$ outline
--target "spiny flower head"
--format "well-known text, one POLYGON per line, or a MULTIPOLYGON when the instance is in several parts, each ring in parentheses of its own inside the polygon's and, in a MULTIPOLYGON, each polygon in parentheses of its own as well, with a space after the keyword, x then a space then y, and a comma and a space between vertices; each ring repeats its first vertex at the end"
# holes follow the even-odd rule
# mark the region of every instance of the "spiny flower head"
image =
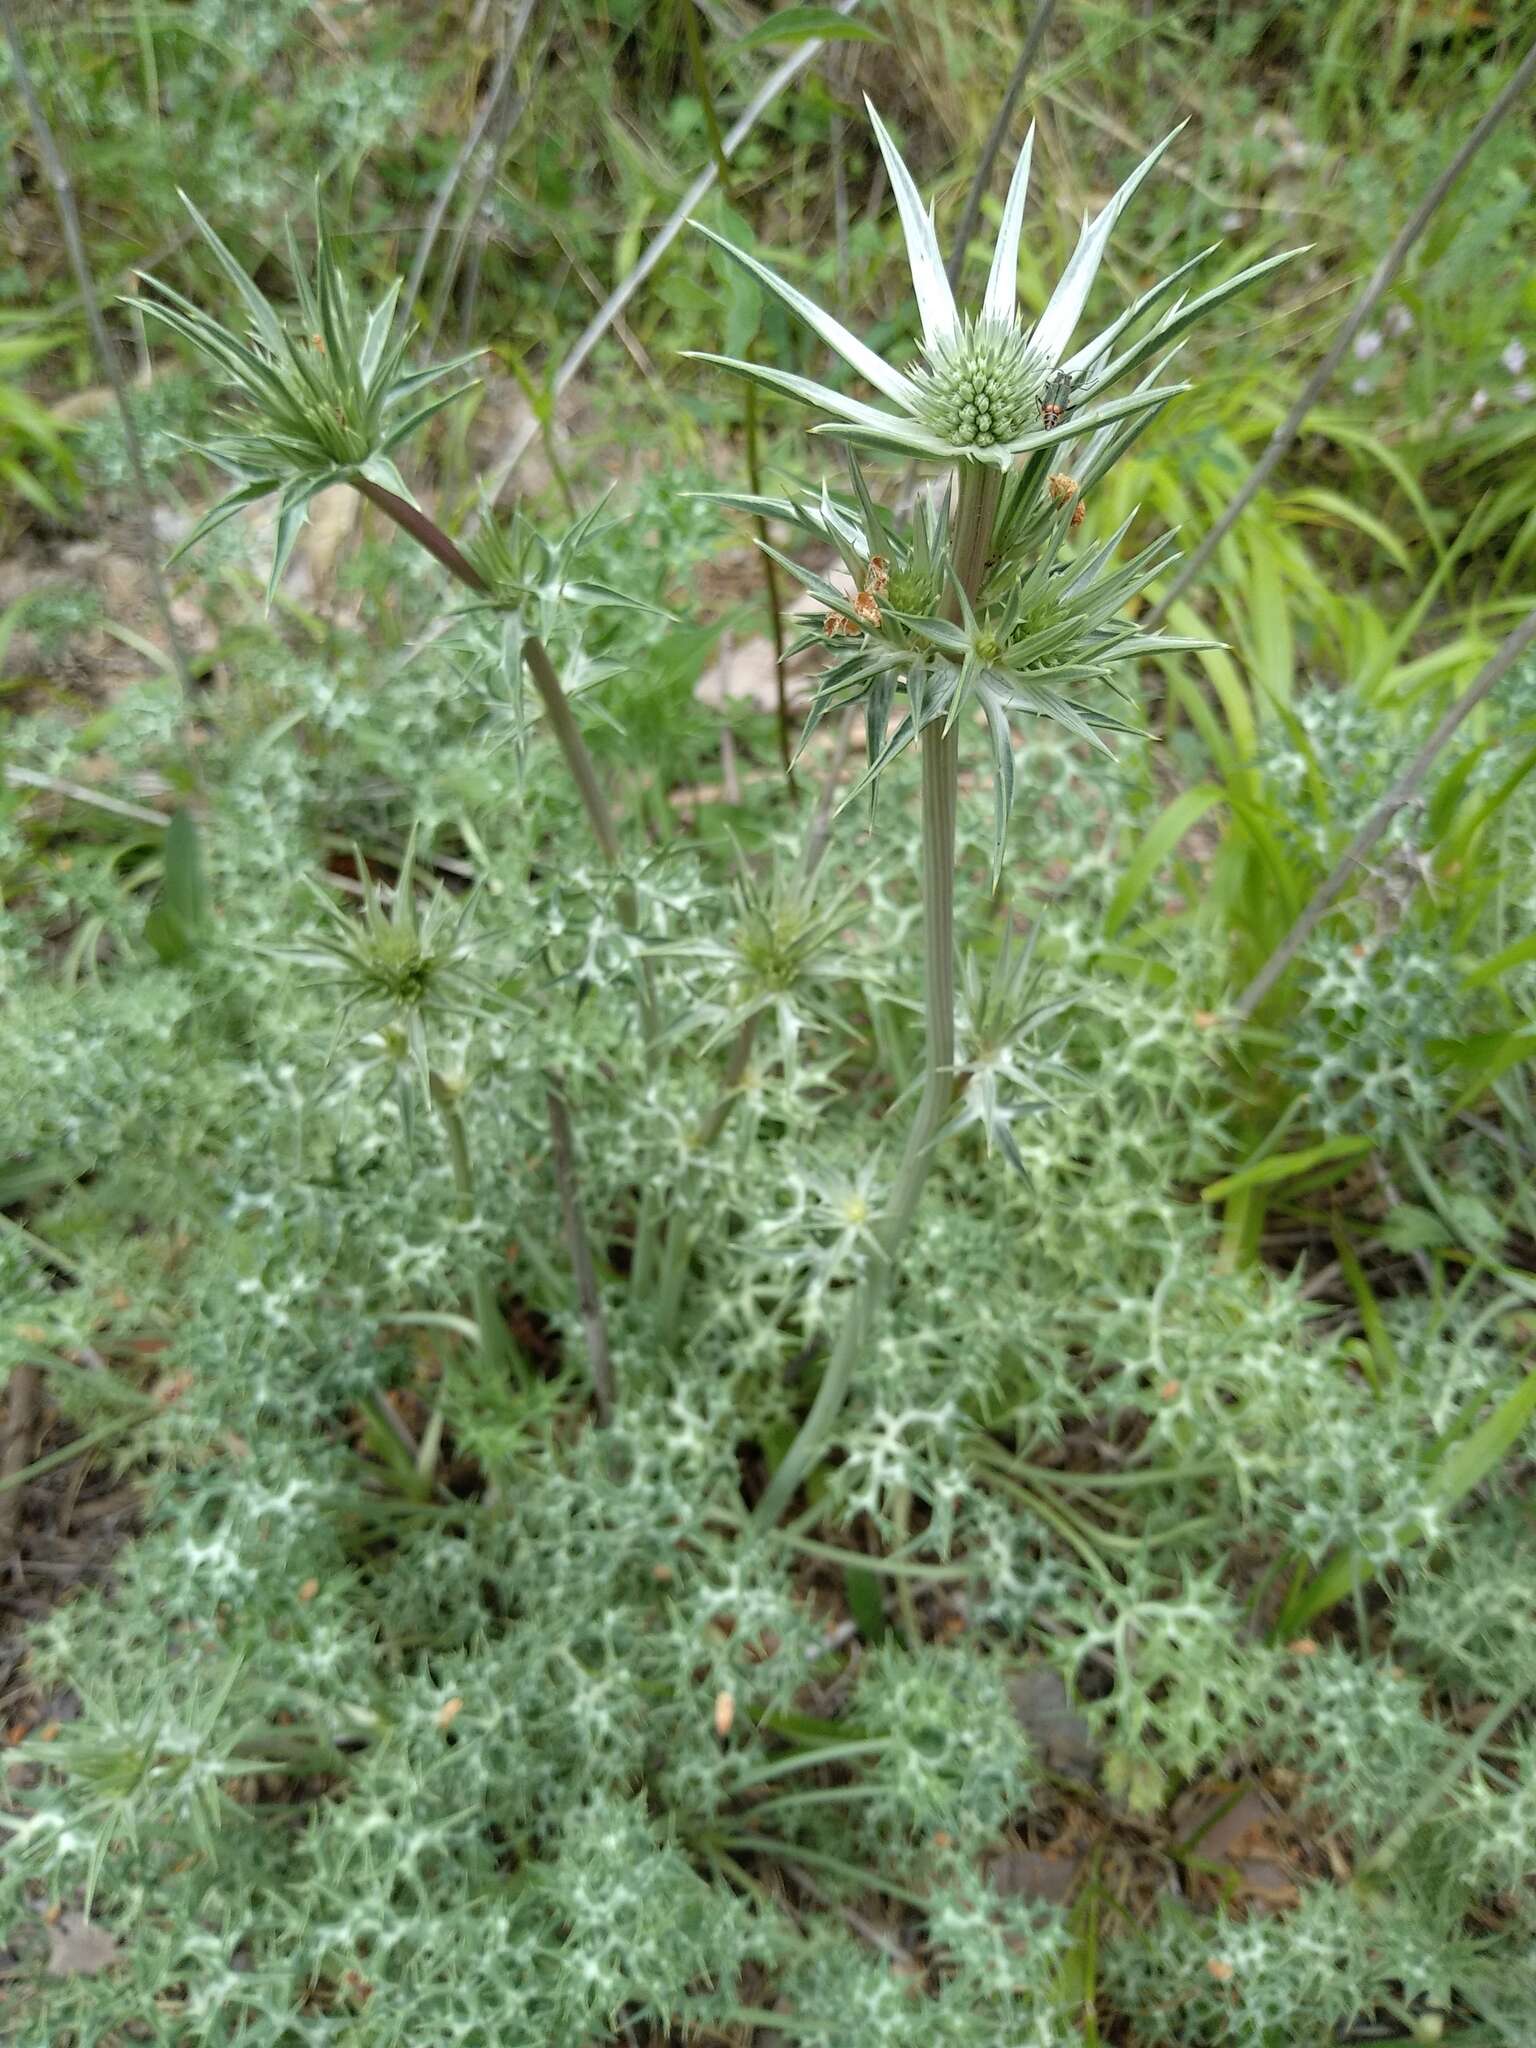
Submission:
POLYGON ((151 293, 132 302, 190 344, 238 389, 249 408, 235 430, 206 451, 236 479, 236 486, 207 513, 177 551, 182 553, 248 505, 276 492, 279 518, 267 595, 274 590, 316 494, 334 483, 364 479, 412 502, 392 452, 439 410, 471 387, 464 385, 426 399, 426 387, 475 359, 471 355, 421 370, 405 368, 412 330, 396 318, 401 285, 397 279, 371 311, 360 306, 342 274, 323 226, 317 219, 313 282, 305 275, 290 224, 286 241, 299 303, 299 319, 286 321, 184 193, 186 208, 244 308, 244 331, 224 325, 166 284, 140 272, 151 293))
POLYGON ((883 447, 923 459, 990 463, 1007 470, 1020 454, 1050 446, 1068 436, 1153 412, 1184 386, 1157 384, 1155 376, 1122 397, 1095 402, 1103 388, 1154 357, 1207 311, 1297 251, 1268 258, 1192 300, 1176 297, 1147 332, 1115 358, 1110 350, 1123 333, 1168 296, 1211 247, 1158 282, 1086 345, 1067 355, 1110 238, 1124 209, 1176 136, 1177 129, 1153 149, 1096 216, 1084 222, 1075 250, 1039 318, 1028 327, 1017 316, 1017 269, 1034 134, 1027 135, 1012 178, 980 312, 961 317, 941 258, 931 209, 925 209, 909 171, 873 106, 868 109, 898 206, 922 331, 922 361, 907 370, 881 355, 767 266, 701 224, 695 225, 802 319, 887 403, 883 409, 786 370, 705 352, 691 352, 831 416, 816 429, 852 444, 883 447), (1071 423, 1062 405, 1037 403, 1053 382, 1074 390, 1071 423))
POLYGON ((414 1069, 425 1093, 430 1094, 437 1065, 429 1054, 428 1029, 435 1023, 453 1029, 485 1014, 484 1003, 496 995, 472 969, 477 947, 473 921, 475 894, 455 899, 438 885, 419 908, 416 895, 416 834, 412 830, 394 886, 386 898, 360 854, 356 864, 363 901, 361 917, 348 913, 312 881, 308 886, 322 914, 320 925, 295 946, 280 949, 289 958, 320 969, 340 1000, 338 1036, 355 1020, 373 1028, 368 1043, 390 1064, 414 1069))
POLYGON ((933 347, 925 364, 912 372, 920 418, 937 434, 957 445, 982 448, 1011 443, 1038 421, 1038 400, 1049 373, 1049 363, 1019 328, 985 317, 963 319, 951 334, 933 347))

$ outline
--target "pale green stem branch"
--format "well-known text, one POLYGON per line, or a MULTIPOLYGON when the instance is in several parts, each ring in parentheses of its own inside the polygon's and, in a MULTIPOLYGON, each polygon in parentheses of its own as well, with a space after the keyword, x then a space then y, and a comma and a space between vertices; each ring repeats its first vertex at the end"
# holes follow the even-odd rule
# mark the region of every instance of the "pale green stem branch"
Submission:
MULTIPOLYGON (((954 1086, 954 886, 959 728, 938 717, 925 726, 922 736, 922 883, 925 963, 925 1067, 923 1088, 879 1235, 881 1255, 858 1284, 810 1411, 764 1493, 754 1519, 759 1528, 775 1522, 822 1455, 884 1307, 896 1265, 919 1204, 940 1132, 949 1118, 954 1086)), ((989 466, 963 465, 957 475, 952 555, 956 579, 972 602, 980 595, 1001 487, 1001 473, 989 466)))
POLYGON ((542 641, 532 634, 524 642, 522 652, 548 720, 603 855, 611 866, 618 867, 621 857, 620 846, 611 808, 557 673, 542 641))
MULTIPOLYGON (((616 871, 621 865, 621 848, 611 806, 548 651, 537 634, 525 637, 521 652, 603 858, 616 871)), ((405 498, 360 476, 351 478, 355 488, 437 560, 456 579, 479 596, 489 592, 483 577, 447 534, 431 518, 405 498)), ((656 1008, 649 962, 640 961, 642 1023, 647 1039, 654 1037, 656 1008)), ((620 918, 632 933, 638 927, 638 906, 632 886, 624 882, 617 895, 620 918)))
POLYGON ((586 1341, 599 1428, 607 1428, 612 1422, 617 1397, 615 1377, 598 1280, 583 1219, 576 1177, 574 1145, 569 1115, 558 1075, 546 1076, 546 1102, 551 1135, 552 1159, 586 1341))

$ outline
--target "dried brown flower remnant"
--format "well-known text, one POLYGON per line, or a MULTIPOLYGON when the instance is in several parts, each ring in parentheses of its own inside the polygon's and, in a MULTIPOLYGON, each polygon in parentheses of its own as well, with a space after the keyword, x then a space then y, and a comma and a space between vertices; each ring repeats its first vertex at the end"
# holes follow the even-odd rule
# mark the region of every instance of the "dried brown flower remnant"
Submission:
MULTIPOLYGON (((882 614, 876 598, 871 590, 866 589, 854 595, 851 603, 858 620, 848 618, 845 614, 829 611, 824 618, 822 630, 827 637, 849 636, 856 638, 863 629, 878 629, 882 622, 882 614)), ((885 588, 885 579, 881 578, 881 588, 885 588)))
POLYGON ((1085 507, 1080 495, 1078 481, 1065 473, 1053 473, 1048 477, 1046 487, 1048 497, 1053 504, 1061 505, 1076 497, 1070 521, 1070 527, 1073 531, 1081 524, 1085 513, 1085 507))

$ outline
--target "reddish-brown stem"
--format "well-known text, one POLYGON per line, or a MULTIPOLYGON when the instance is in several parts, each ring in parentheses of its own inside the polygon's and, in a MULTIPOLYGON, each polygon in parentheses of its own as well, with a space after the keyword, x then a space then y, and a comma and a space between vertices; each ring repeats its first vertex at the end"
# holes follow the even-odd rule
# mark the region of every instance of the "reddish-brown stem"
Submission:
POLYGON ((478 595, 488 594, 488 586, 478 572, 441 528, 408 500, 360 475, 354 475, 352 481, 359 492, 413 538, 459 581, 478 595))

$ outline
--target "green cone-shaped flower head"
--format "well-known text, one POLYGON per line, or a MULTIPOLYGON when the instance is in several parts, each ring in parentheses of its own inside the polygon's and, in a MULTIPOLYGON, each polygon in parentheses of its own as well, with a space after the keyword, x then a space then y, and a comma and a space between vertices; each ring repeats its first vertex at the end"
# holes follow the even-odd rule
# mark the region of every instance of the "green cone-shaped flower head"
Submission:
POLYGON ((980 320, 965 320, 933 350, 927 362, 912 373, 919 419, 934 433, 957 446, 982 449, 1011 445, 1038 423, 1041 394, 1051 369, 1047 361, 1018 328, 984 317, 980 320))

